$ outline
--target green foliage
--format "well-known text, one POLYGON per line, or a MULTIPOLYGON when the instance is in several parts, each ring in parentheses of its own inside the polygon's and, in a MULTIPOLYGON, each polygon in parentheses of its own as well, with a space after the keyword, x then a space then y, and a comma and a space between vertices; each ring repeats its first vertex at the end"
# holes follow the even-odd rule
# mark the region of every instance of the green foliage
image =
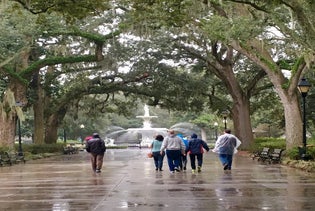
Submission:
POLYGON ((199 126, 200 127, 209 127, 209 125, 213 125, 213 124, 215 121, 215 115, 211 114, 202 114, 196 118, 191 122, 199 126))
POLYGON ((0 145, 0 151, 3 152, 11 150, 8 148, 10 147, 0 145))
MULTIPOLYGON (((26 153, 34 154, 51 153, 59 153, 63 152, 63 148, 64 144, 63 144, 57 143, 59 144, 24 144, 23 147, 23 151, 26 153)), ((15 150, 18 151, 18 145, 15 145, 15 150)))
MULTIPOLYGON (((300 160, 301 158, 300 154, 300 150, 299 147, 295 147, 291 149, 286 152, 287 157, 293 160, 300 160)), ((306 158, 311 159, 309 160, 314 160, 315 156, 315 148, 314 146, 310 146, 310 148, 308 145, 306 152, 306 158)))
MULTIPOLYGON (((279 138, 256 138, 251 146, 251 151, 253 152, 262 150, 262 148, 267 147, 271 149, 276 149, 274 148, 281 149, 286 149, 285 139, 279 138)), ((285 156, 290 159, 295 160, 299 160, 301 159, 299 149, 299 147, 295 147, 293 148, 285 151, 285 156)), ((308 143, 307 151, 306 156, 309 158, 314 159, 315 157, 315 147, 311 144, 314 143, 314 140, 310 140, 308 143)))
POLYGON ((132 25, 136 32, 142 35, 151 31, 161 29, 166 27, 170 28, 175 27, 182 27, 188 22, 192 20, 194 16, 201 13, 201 2, 188 0, 184 1, 180 0, 156 1, 139 0, 135 0, 133 6, 134 12, 129 20, 133 21, 129 24, 132 25))
POLYGON ((278 148, 283 149, 287 148, 286 147, 285 139, 279 138, 271 138, 264 137, 260 138, 256 138, 250 148, 251 148, 251 151, 258 151, 265 147, 267 147, 273 149, 278 148))
POLYGON ((18 2, 14 8, 17 10, 21 9, 26 10, 33 14, 50 14, 54 12, 65 17, 69 21, 73 21, 77 19, 81 19, 88 16, 92 16, 96 15, 100 12, 105 10, 109 8, 109 1, 97 0, 82 0, 78 1, 66 0, 49 0, 51 1, 44 0, 40 0, 28 1, 23 0, 14 2, 18 2), (18 6, 19 3, 21 7, 18 6))
POLYGON ((286 156, 290 159, 294 160, 298 160, 300 157, 299 151, 298 147, 295 147, 287 151, 286 152, 286 156))

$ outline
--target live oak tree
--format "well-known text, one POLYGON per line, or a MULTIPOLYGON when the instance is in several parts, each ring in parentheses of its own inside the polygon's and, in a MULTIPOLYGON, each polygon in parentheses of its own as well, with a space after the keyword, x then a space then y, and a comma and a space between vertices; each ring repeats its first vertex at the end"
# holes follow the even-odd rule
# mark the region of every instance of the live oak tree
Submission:
MULTIPOLYGON (((70 22, 97 12, 96 8, 101 9, 102 1, 83 1, 87 4, 83 5, 74 4, 72 7, 62 7, 71 2, 63 2, 60 6, 59 1, 52 1, 51 4, 41 4, 40 1, 9 1, 1 5, 1 29, 5 32, 1 34, 2 50, 2 55, 0 68, 2 76, 2 80, 5 81, 7 92, 3 93, 2 98, 11 91, 14 93, 15 101, 25 107, 29 106, 27 95, 27 88, 33 77, 40 72, 41 68, 68 63, 95 62, 103 59, 101 46, 108 38, 102 34, 90 33, 82 33, 82 31, 72 28, 67 31, 54 31, 55 27, 49 28, 47 31, 43 30, 50 17, 58 17, 55 12, 58 11, 65 15, 70 22), (90 41, 90 43, 94 43, 94 52, 89 55, 73 55, 67 56, 53 55, 48 52, 45 56, 45 49, 39 46, 39 40, 43 41, 45 36, 53 32, 60 36, 66 33, 70 36, 80 36, 90 41)), ((2 118, 0 118, 1 127, 0 132, 0 140, 3 145, 12 146, 14 142, 16 119, 15 105, 2 104, 0 112, 2 118)), ((34 136, 43 138, 42 133, 43 130, 34 136)), ((55 22, 60 24, 65 21, 60 18, 55 22)), ((35 119, 42 119, 41 115, 35 119)), ((116 35, 111 33, 110 38, 116 35)), ((36 125, 42 124, 37 122, 36 125)))
MULTIPOLYGON (((215 0, 211 1, 175 1, 150 2, 136 1, 136 5, 139 9, 150 11, 147 15, 144 23, 159 28, 166 26, 173 28, 184 27, 189 23, 194 23, 196 28, 204 32, 203 36, 208 36, 210 40, 222 43, 219 49, 232 48, 250 59, 265 72, 272 83, 282 103, 284 109, 287 150, 300 144, 302 140, 302 122, 296 86, 301 77, 311 66, 314 60, 314 31, 314 3, 307 1, 292 1, 289 3, 285 1, 237 1, 219 1, 215 0), (289 78, 285 77, 283 70, 290 70, 291 74, 289 78), (159 22, 155 17, 160 17, 159 22)), ((230 54, 222 54, 224 59, 230 54)), ((143 13, 137 17, 142 17, 143 13)))
POLYGON ((311 68, 314 61, 314 4, 310 1, 273 1, 260 2, 250 1, 234 1, 243 5, 235 4, 233 5, 239 9, 237 15, 252 24, 245 26, 242 30, 250 28, 255 29, 257 25, 264 30, 261 36, 250 34, 246 39, 235 39, 230 43, 234 48, 249 58, 262 68, 267 74, 271 82, 272 82, 284 108, 286 141, 287 149, 300 145, 302 141, 302 121, 299 103, 299 96, 296 89, 299 79, 311 68), (285 77, 283 70, 290 70, 290 78, 285 77))
MULTIPOLYGON (((39 17, 35 16, 31 16, 26 12, 22 10, 12 10, 16 12, 24 12, 25 16, 16 16, 21 18, 17 21, 33 19, 35 24, 30 27, 33 31, 27 30, 26 35, 32 34, 29 41, 20 45, 29 46, 31 42, 33 47, 24 54, 24 66, 19 68, 17 72, 12 69, 10 57, 2 66, 3 72, 7 78, 7 83, 14 86, 22 84, 24 87, 14 91, 17 100, 21 101, 26 106, 33 106, 34 114, 34 139, 35 143, 54 143, 57 139, 57 129, 69 108, 70 105, 81 100, 84 95, 99 94, 104 94, 111 95, 117 92, 123 92, 126 96, 137 95, 153 96, 145 86, 150 85, 154 80, 158 82, 157 77, 161 78, 159 74, 149 74, 145 71, 130 71, 126 74, 119 71, 117 61, 112 61, 107 57, 112 51, 107 47, 112 45, 115 41, 114 37, 121 33, 113 27, 109 32, 95 32, 95 29, 101 30, 105 28, 102 21, 96 17, 92 17, 89 21, 85 22, 82 20, 78 22, 70 18, 70 23, 55 14, 46 14, 46 10, 42 8, 37 8, 38 5, 25 5, 20 1, 26 10, 33 14, 41 14, 39 17), (142 80, 149 78, 150 75, 150 80, 146 83, 142 80), (12 78, 17 78, 19 81, 12 81, 12 78), (110 52, 107 56, 104 52, 110 52), (107 43, 110 39, 111 43, 107 43), (140 85, 143 85, 142 90, 140 85)), ((8 119, 4 119, 3 125, 10 123, 10 136, 3 136, 1 140, 8 140, 2 144, 12 146, 14 137, 14 131, 15 119, 8 119)), ((14 32, 15 35, 24 36, 23 25, 14 32)), ((163 82, 167 82, 168 78, 172 79, 168 74, 164 74, 165 77, 163 82)), ((169 95, 174 94, 173 89, 177 87, 174 85, 170 90, 169 95)), ((14 116, 14 110, 7 111, 14 116)), ((22 54, 17 54, 16 57, 20 58, 22 54)), ((117 47, 118 43, 114 46, 117 47)))
MULTIPOLYGON (((217 62, 228 61, 228 54, 235 56, 231 47, 249 58, 262 68, 257 68, 257 74, 263 69, 267 74, 280 97, 285 109, 287 149, 299 144, 301 140, 301 119, 296 90, 296 85, 302 73, 309 68, 314 59, 313 53, 314 45, 313 18, 314 4, 309 1, 292 1, 288 3, 281 1, 229 1, 234 3, 230 4, 226 1, 195 1, 165 1, 161 9, 159 2, 145 2, 137 1, 131 6, 142 11, 140 16, 134 16, 136 20, 141 20, 142 25, 132 25, 141 33, 147 35, 151 33, 152 29, 158 29, 168 26, 175 28, 183 27, 187 23, 194 24, 199 31, 203 31, 202 35, 213 42, 211 58, 217 58, 217 62), (280 31, 282 36, 268 36, 272 26, 280 31), (282 73, 282 69, 291 69, 291 80, 286 79, 282 73), (151 12, 145 13, 146 9, 151 12)), ((77 18, 82 18, 89 14, 102 11, 108 8, 108 1, 84 1, 84 4, 77 4, 67 7, 71 2, 66 1, 62 2, 54 1, 50 4, 45 4, 40 1, 8 1, 9 3, 16 2, 28 12, 36 16, 29 16, 22 13, 11 16, 12 12, 21 11, 16 7, 10 7, 7 13, 3 12, 6 8, 2 7, 1 16, 1 27, 10 29, 3 32, 1 36, 2 56, 1 60, 0 71, 8 88, 14 92, 16 100, 28 106, 26 88, 31 80, 35 83, 37 78, 41 77, 40 71, 42 67, 46 72, 58 70, 58 65, 72 64, 77 63, 95 64, 95 62, 103 61, 102 45, 112 38, 104 39, 104 34, 92 32, 76 27, 70 27, 60 32, 47 29, 58 29, 61 24, 51 25, 44 30, 36 30, 45 28, 45 24, 49 23, 45 14, 51 14, 58 11, 65 16, 66 21, 74 23, 77 18), (74 43, 85 40, 90 47, 88 51, 90 55, 63 56, 65 52, 72 52, 63 47, 55 51, 48 52, 46 47, 36 46, 38 40, 47 39, 47 37, 56 38, 60 44, 68 38, 67 44, 70 44, 69 40, 73 39, 74 43), (28 24, 22 24, 26 19, 28 24), (51 71, 48 67, 54 67, 51 71)), ((1 124, 0 137, 5 144, 12 145, 13 141, 16 115, 12 115, 13 118, 3 120, 1 124)), ((132 85, 127 93, 150 95, 150 91, 156 89, 140 89, 132 85)), ((11 116, 14 111, 10 106, 2 110, 1 116, 11 116)), ((170 87, 165 93, 171 95, 180 91, 175 85, 170 87)), ((153 105, 163 96, 155 91, 155 96, 152 100, 153 105)), ((151 73, 152 77, 158 78, 162 72, 156 71, 151 73)), ((175 97, 164 100, 170 107, 175 97)), ((215 70, 212 65, 208 65, 209 71, 215 70)), ((157 84, 151 88, 162 87, 157 84)), ((85 68, 83 64, 79 69, 85 68)), ((150 86, 149 82, 143 84, 150 86)), ((37 101, 39 106, 42 101, 37 101)), ((42 135, 36 135, 37 139, 42 135)), ((39 108, 35 110, 42 112, 39 108)), ((227 75, 222 75, 228 79, 227 75)))
MULTIPOLYGON (((153 32, 159 31, 163 32, 173 38, 172 41, 165 42, 173 49, 171 56, 175 58, 177 56, 184 60, 188 61, 189 66, 196 66, 192 69, 199 69, 199 73, 203 74, 203 81, 210 80, 214 75, 221 80, 224 88, 230 95, 228 99, 231 103, 221 102, 216 102, 222 106, 218 106, 212 111, 219 112, 228 109, 233 120, 236 134, 243 142, 242 146, 247 149, 253 140, 252 129, 250 119, 250 98, 258 83, 265 75, 261 68, 256 68, 256 72, 252 71, 245 84, 238 81, 237 73, 245 70, 237 70, 237 64, 245 61, 238 52, 216 37, 209 36, 209 31, 206 27, 202 28, 203 18, 208 16, 209 12, 201 9, 202 4, 197 4, 189 5, 189 1, 184 2, 174 1, 165 2, 162 4, 155 3, 151 5, 137 1, 136 7, 143 12, 134 15, 138 18, 143 18, 149 16, 143 22, 148 29, 148 36, 151 40, 158 35, 153 32), (161 20, 156 19, 160 14, 161 20), (173 11, 170 15, 168 11, 173 11), (195 10, 199 7, 199 11, 195 10), (144 13, 147 9, 148 13, 144 13)), ((212 87, 209 86, 208 89, 204 89, 203 98, 199 104, 206 107, 206 97, 211 96, 212 87)), ((195 71, 190 71, 191 74, 199 74, 195 71)), ((201 95, 196 92, 196 97, 201 95)), ((164 48, 161 52, 165 52, 164 48)), ((194 102, 193 98, 191 101, 194 102)))

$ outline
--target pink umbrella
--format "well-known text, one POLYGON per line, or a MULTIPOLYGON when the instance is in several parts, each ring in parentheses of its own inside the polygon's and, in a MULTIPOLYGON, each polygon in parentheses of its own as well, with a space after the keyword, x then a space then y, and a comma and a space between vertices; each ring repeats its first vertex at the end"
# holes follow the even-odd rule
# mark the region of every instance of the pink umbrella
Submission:
POLYGON ((83 140, 87 141, 93 138, 92 136, 88 136, 83 140))

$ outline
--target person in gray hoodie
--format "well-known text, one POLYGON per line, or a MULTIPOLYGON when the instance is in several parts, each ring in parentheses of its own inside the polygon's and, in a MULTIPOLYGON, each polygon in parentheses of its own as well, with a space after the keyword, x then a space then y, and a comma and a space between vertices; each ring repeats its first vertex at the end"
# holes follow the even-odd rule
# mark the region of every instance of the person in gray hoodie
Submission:
POLYGON ((161 155, 165 152, 164 151, 165 149, 169 168, 169 169, 171 173, 174 173, 176 171, 180 171, 179 167, 180 165, 181 158, 181 154, 185 154, 185 146, 182 140, 177 136, 176 135, 174 130, 169 130, 168 132, 168 136, 164 138, 160 151, 161 155))

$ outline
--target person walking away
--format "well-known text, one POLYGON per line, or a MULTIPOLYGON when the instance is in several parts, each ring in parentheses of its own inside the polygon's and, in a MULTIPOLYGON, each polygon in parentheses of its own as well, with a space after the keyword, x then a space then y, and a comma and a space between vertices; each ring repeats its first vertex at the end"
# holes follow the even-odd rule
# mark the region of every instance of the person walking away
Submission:
POLYGON ((158 171, 164 171, 162 170, 163 164, 163 162, 165 154, 164 151, 161 155, 160 151, 164 137, 161 135, 157 135, 155 138, 155 140, 153 140, 150 146, 153 156, 153 158, 155 166, 155 170, 158 171))
POLYGON ((214 149, 212 150, 213 152, 218 153, 219 160, 220 160, 223 166, 223 170, 230 170, 232 169, 233 155, 237 152, 237 148, 240 146, 241 142, 237 137, 231 134, 231 130, 229 129, 225 129, 224 134, 218 137, 217 141, 216 141, 214 149))
POLYGON ((160 150, 160 154, 164 153, 164 150, 166 150, 166 154, 168 163, 169 169, 171 173, 174 173, 174 171, 180 171, 179 169, 179 165, 181 157, 181 154, 185 154, 185 146, 183 142, 179 137, 175 135, 175 131, 173 130, 169 130, 168 132, 168 136, 165 137, 162 143, 161 149, 160 150))
POLYGON ((191 135, 191 139, 188 143, 188 147, 186 147, 186 153, 188 153, 190 158, 191 163, 192 173, 195 173, 196 171, 196 166, 195 161, 197 157, 197 165, 198 163, 197 171, 200 172, 201 172, 201 170, 203 162, 203 158, 204 148, 207 152, 210 150, 206 142, 201 139, 198 138, 197 133, 196 135, 195 133, 191 135))
POLYGON ((98 133, 93 133, 92 139, 89 139, 87 142, 86 151, 90 153, 90 156, 92 168, 95 173, 100 173, 102 168, 103 162, 104 152, 105 154, 106 149, 104 140, 101 139, 98 133))
MULTIPOLYGON (((179 168, 180 166, 180 170, 186 170, 187 162, 187 154, 185 153, 186 154, 181 154, 181 158, 179 168)), ((184 135, 181 134, 177 134, 178 137, 181 138, 181 139, 183 142, 185 146, 186 149, 188 146, 188 139, 182 136, 184 135)))

